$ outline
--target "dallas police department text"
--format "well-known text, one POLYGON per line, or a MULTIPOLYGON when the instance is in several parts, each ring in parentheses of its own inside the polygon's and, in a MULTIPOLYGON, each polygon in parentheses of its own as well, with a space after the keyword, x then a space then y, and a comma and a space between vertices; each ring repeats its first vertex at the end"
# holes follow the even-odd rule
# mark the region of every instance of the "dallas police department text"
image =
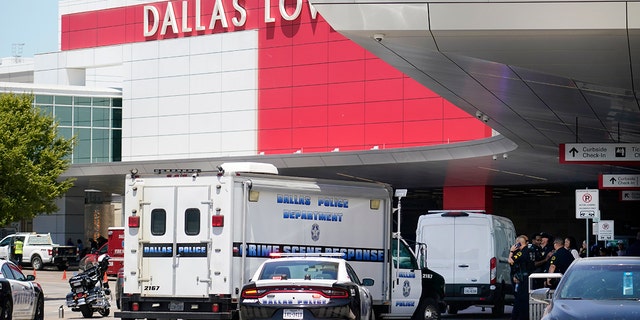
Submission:
MULTIPOLYGON (((208 25, 203 21, 202 4, 203 0, 194 0, 190 1, 184 0, 181 4, 180 14, 176 14, 176 5, 173 1, 166 2, 166 7, 161 17, 160 9, 153 4, 145 5, 143 11, 144 37, 149 37, 154 36, 160 28, 160 35, 165 35, 170 28, 172 33, 187 33, 195 31, 213 30, 218 22, 224 28, 228 28, 230 21, 236 27, 240 27, 244 26, 247 20, 247 10, 241 5, 239 0, 231 0, 231 4, 236 14, 229 20, 222 0, 209 0, 214 2, 210 20, 208 25)), ((283 19, 288 21, 292 21, 298 18, 302 12, 303 0, 294 0, 290 1, 280 0, 278 4, 280 14, 283 19), (289 12, 285 5, 287 4, 292 8, 289 12)), ((277 20, 271 15, 271 10, 264 10, 264 23, 273 23, 277 20)), ((308 4, 312 19, 316 20, 317 14, 317 10, 310 4, 308 4)), ((271 8, 271 0, 264 0, 264 8, 271 8)))

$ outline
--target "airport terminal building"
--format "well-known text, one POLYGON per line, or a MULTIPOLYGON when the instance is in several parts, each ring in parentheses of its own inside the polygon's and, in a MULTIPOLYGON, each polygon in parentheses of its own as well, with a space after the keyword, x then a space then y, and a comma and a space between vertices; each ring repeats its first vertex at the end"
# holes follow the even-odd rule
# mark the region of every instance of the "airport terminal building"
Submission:
MULTIPOLYGON (((506 215, 525 229, 578 234, 586 228, 575 217, 575 188, 598 188, 598 174, 635 174, 637 164, 559 165, 558 144, 576 142, 637 144, 638 101, 627 87, 636 59, 638 8, 635 2, 623 7, 616 3, 543 2, 485 3, 376 2, 317 0, 314 7, 306 0, 185 0, 163 1, 141 0, 59 1, 58 51, 38 54, 32 59, 19 57, 2 58, 0 66, 0 92, 34 94, 34 105, 51 114, 58 121, 61 135, 78 138, 71 158, 72 166, 64 176, 76 178, 76 185, 58 203, 59 213, 15 225, 21 229, 51 232, 57 242, 106 234, 106 227, 121 224, 121 199, 125 174, 134 167, 148 174, 155 168, 197 168, 213 171, 218 163, 233 161, 269 161, 285 174, 386 182, 397 188, 413 188, 442 203, 419 204, 417 215, 428 209, 474 209, 506 215), (567 6, 583 14, 565 17, 567 6), (603 52, 600 40, 612 42, 603 52), (581 65, 601 61, 587 69, 581 65)), ((640 201, 624 201, 619 190, 601 191, 602 216, 617 221, 616 233, 629 236, 638 230, 635 214, 640 201)))
MULTIPOLYGON (((99 165, 103 163, 200 159, 285 154, 300 154, 409 148, 463 142, 492 136, 492 129, 474 116, 466 113, 333 30, 307 1, 248 1, 226 0, 140 1, 128 0, 97 1, 68 0, 59 2, 59 51, 39 54, 32 59, 3 59, 0 68, 0 92, 34 93, 34 104, 52 114, 59 123, 61 135, 79 138, 72 156, 73 165, 99 165)), ((84 238, 76 230, 97 230, 118 222, 117 196, 101 189, 73 189, 59 204, 60 212, 55 215, 35 218, 33 228, 41 232, 50 232, 63 241, 63 237, 84 238)))

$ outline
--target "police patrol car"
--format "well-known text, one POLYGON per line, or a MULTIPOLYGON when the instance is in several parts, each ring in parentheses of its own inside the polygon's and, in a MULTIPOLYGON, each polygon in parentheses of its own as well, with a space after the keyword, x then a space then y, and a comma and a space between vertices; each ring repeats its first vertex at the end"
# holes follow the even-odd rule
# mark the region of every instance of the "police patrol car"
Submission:
POLYGON ((24 275, 18 267, 14 263, 0 258, 0 319, 27 319, 40 320, 44 319, 44 296, 42 288, 37 282, 34 282, 35 278, 33 275, 24 275))
POLYGON ((352 267, 343 259, 336 257, 342 254, 331 254, 329 258, 324 254, 273 254, 274 259, 263 262, 249 282, 241 289, 241 298, 239 306, 241 319, 292 319, 296 320, 325 318, 340 319, 374 319, 372 307, 372 298, 367 286, 374 285, 374 280, 370 278, 359 279, 352 267))

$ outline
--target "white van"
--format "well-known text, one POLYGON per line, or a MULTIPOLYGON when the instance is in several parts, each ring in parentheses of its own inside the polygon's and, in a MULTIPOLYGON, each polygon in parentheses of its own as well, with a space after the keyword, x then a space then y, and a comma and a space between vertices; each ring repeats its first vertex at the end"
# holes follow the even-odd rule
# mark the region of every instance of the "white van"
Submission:
POLYGON ((514 225, 510 219, 477 211, 428 211, 430 213, 419 217, 416 233, 416 242, 427 243, 427 262, 430 269, 442 275, 445 279, 445 301, 448 305, 448 313, 455 314, 461 310, 473 305, 484 307, 491 307, 493 315, 502 315, 504 311, 504 306, 513 302, 513 288, 510 277, 510 266, 508 262, 509 251, 516 238, 514 225))

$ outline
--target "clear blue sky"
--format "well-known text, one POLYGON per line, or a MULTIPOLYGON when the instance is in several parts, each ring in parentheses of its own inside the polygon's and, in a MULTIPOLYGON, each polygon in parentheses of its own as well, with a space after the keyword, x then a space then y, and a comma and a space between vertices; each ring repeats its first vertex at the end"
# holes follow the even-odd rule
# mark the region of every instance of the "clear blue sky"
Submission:
POLYGON ((2 18, 0 18, 0 57, 9 57, 13 56, 12 48, 14 43, 25 43, 22 47, 22 57, 32 57, 36 54, 40 53, 53 52, 58 50, 58 34, 59 30, 58 21, 58 0, 0 0, 2 11, 2 18))

